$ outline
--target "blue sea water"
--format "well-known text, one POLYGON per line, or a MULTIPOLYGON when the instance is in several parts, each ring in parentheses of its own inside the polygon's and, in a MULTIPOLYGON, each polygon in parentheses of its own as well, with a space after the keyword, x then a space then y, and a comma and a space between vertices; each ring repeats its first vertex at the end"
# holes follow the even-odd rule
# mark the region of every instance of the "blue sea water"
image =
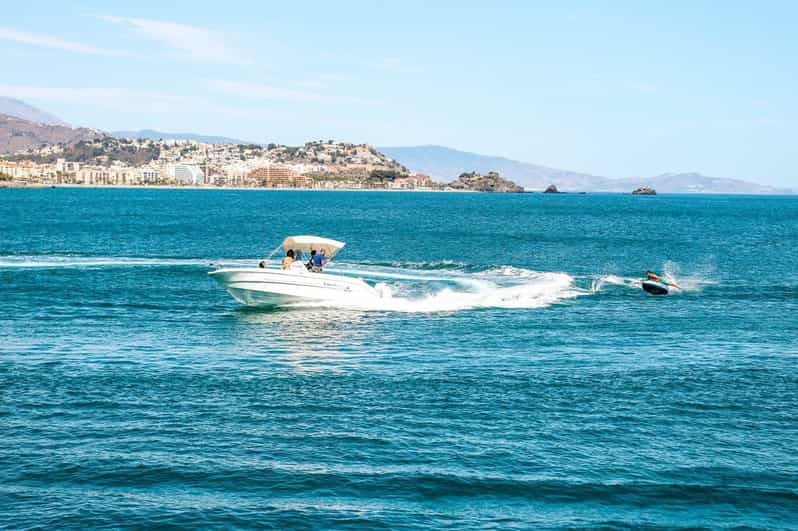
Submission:
POLYGON ((533 528, 718 527, 797 528, 798 519, 798 197, 778 197, 298 192, 62 189, 0 190, 0 527, 89 528, 97 527, 436 528, 533 528), (209 262, 253 265, 289 234, 319 234, 348 242, 331 269, 379 284, 385 298, 273 310, 242 308, 207 275, 209 262), (636 283, 648 268, 667 273, 684 288, 665 297, 647 296, 636 283))

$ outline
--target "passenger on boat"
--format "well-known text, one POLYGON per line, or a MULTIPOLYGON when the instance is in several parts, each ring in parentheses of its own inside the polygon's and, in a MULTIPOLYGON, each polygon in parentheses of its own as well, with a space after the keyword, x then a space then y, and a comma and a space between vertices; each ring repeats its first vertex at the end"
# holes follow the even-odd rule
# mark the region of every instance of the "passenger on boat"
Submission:
POLYGON ((313 248, 310 252, 310 258, 307 263, 306 267, 308 271, 312 271, 313 267, 313 261, 316 254, 316 250, 314 249, 313 248))
POLYGON ((286 253, 286 255, 282 260, 281 268, 284 270, 288 268, 294 261, 295 252, 291 249, 290 248, 286 253))

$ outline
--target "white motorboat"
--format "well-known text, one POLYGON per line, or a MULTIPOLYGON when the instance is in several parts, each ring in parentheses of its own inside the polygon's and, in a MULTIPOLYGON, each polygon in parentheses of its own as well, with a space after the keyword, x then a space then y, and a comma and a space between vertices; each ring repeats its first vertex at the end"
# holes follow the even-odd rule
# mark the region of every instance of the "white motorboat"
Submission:
POLYGON ((267 266, 263 260, 259 267, 245 268, 222 268, 209 272, 210 276, 220 283, 238 302, 250 306, 277 306, 312 301, 327 301, 344 300, 356 296, 380 297, 379 292, 360 278, 331 274, 317 270, 309 270, 300 258, 309 256, 312 251, 324 251, 328 263, 345 246, 344 242, 313 236, 290 236, 284 239, 280 247, 286 253, 292 249, 297 259, 287 268, 267 266))

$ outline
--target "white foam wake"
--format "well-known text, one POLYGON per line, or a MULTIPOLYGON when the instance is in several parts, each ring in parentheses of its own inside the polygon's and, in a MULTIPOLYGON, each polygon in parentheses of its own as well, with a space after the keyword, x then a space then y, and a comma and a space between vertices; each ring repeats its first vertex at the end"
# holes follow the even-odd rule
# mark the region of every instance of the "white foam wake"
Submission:
POLYGON ((608 275, 603 275, 592 279, 591 287, 591 291, 595 293, 601 291, 606 285, 619 286, 637 289, 641 288, 641 279, 637 278, 631 278, 610 274, 608 275))
POLYGON ((666 261, 663 265, 663 275, 670 281, 676 283, 681 291, 686 292, 695 292, 702 291, 706 286, 713 285, 717 285, 719 281, 709 278, 715 268, 709 265, 703 265, 700 269, 688 272, 682 270, 681 266, 677 263, 672 261, 666 261))
MULTIPOLYGON (((418 312, 447 312, 483 308, 540 308, 591 292, 575 286, 574 279, 566 273, 540 272, 508 266, 500 266, 486 271, 468 272, 449 263, 433 264, 423 264, 421 268, 405 265, 385 265, 336 262, 329 269, 330 273, 361 277, 376 287, 374 296, 353 297, 349 294, 338 299, 295 305, 300 307, 319 306, 377 311, 418 312)), ((30 268, 53 269, 90 269, 124 267, 188 267, 207 268, 210 263, 220 266, 255 267, 257 262, 250 259, 153 258, 109 256, 32 255, 24 256, 0 256, 0 269, 30 268)), ((269 260, 270 264, 276 264, 276 260, 269 260)))
POLYGON ((502 269, 470 274, 466 273, 453 274, 449 277, 435 276, 436 281, 444 280, 448 285, 424 283, 417 285, 405 283, 378 283, 375 288, 379 294, 374 296, 344 297, 330 299, 321 304, 326 306, 362 310, 428 313, 458 311, 485 308, 540 308, 589 293, 585 290, 577 288, 572 277, 564 273, 549 273, 518 269, 510 271, 502 269))

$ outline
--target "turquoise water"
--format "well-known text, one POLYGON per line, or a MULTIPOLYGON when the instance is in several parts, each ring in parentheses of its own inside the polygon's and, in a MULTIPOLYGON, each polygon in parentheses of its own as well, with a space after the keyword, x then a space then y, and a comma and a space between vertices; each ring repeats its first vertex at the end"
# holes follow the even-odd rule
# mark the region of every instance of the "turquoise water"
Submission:
POLYGON ((321 528, 433 528, 728 527, 794 528, 798 519, 798 274, 798 197, 447 194, 56 189, 0 190, 0 435, 0 527, 85 527, 126 526, 321 528), (270 252, 285 234, 320 234, 349 243, 331 270, 364 277, 381 288, 385 298, 276 310, 243 309, 206 275, 209 262, 249 266, 270 252), (666 272, 685 289, 665 297, 647 296, 635 283, 648 268, 666 272))

